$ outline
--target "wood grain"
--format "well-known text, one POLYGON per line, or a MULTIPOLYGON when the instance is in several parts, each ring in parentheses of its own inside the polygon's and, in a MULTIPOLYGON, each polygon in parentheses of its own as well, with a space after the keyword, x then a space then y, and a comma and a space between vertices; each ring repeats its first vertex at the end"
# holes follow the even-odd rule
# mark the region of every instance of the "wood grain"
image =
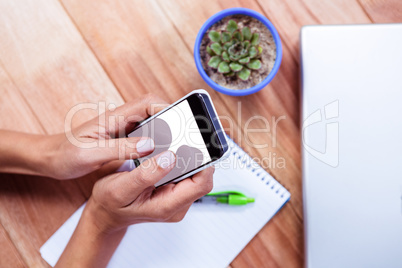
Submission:
MULTIPOLYGON (((0 78, 3 83, 1 89, 7 99, 1 97, 1 128, 12 129, 34 133, 51 134, 64 131, 64 120, 67 113, 75 104, 86 102, 100 102, 122 104, 122 99, 94 55, 90 50, 59 2, 55 1, 31 1, 0 1, 0 9, 3 13, 0 17, 0 34, 3 40, 0 45, 0 62, 3 69, 0 72, 0 78)), ((49 267, 39 254, 39 248, 88 197, 93 183, 100 174, 93 174, 79 180, 65 181, 56 181, 51 179, 2 174, 0 181, 0 221, 8 235, 9 239, 18 251, 24 263, 29 267, 49 267)), ((94 111, 86 110, 75 115, 73 124, 79 124, 96 115, 94 111)), ((20 262, 5 258, 0 260, 0 267, 13 267, 20 262)), ((14 253, 11 248, 10 257, 14 253)))
MULTIPOLYGON (((20 246, 21 243, 28 244, 24 238, 18 237, 16 239, 15 235, 19 235, 20 231, 18 227, 15 228, 9 225, 18 225, 18 221, 14 222, 9 216, 10 213, 16 216, 22 216, 16 212, 20 207, 14 203, 16 198, 20 198, 19 194, 6 191, 15 177, 12 175, 0 174, 0 234, 1 255, 0 262, 0 266, 5 267, 26 267, 25 258, 34 258, 31 254, 23 251, 20 246), (10 202, 7 204, 3 201, 10 202), (21 255, 26 253, 26 256, 21 255)), ((4 69, 0 64, 0 93, 2 97, 0 100, 0 113, 1 115, 0 128, 19 131, 24 128, 27 132, 43 135, 44 131, 36 117, 32 113, 30 108, 25 100, 4 69)), ((28 233, 36 238, 36 225, 28 228, 28 233)), ((45 264, 39 259, 39 263, 45 264)), ((35 251, 29 250, 33 253, 35 251)))
MULTIPOLYGON (((303 263, 303 243, 301 219, 302 215, 301 205, 300 164, 298 132, 298 91, 297 82, 292 86, 288 84, 286 80, 298 81, 298 71, 296 67, 288 74, 289 69, 284 70, 282 67, 277 76, 269 86, 256 94, 241 98, 242 109, 239 117, 237 106, 239 99, 226 96, 222 97, 222 101, 229 111, 229 117, 236 118, 240 126, 241 135, 237 136, 237 142, 251 154, 261 160, 271 155, 276 155, 276 159, 284 158, 286 162, 286 168, 282 169, 272 163, 266 168, 276 178, 291 191, 292 195, 291 201, 282 213, 286 213, 296 227, 293 234, 289 229, 290 239, 296 242, 294 247, 281 248, 280 240, 268 241, 279 253, 273 261, 279 263, 285 267, 291 267, 291 262, 303 263), (252 116, 260 116, 267 120, 271 129, 271 133, 265 133, 246 135, 245 127, 252 116), (268 140, 268 147, 261 149, 253 148, 252 144, 262 144, 268 140), (296 209, 297 214, 287 212, 286 209, 296 209), (276 135, 272 132, 276 125, 276 135)), ((259 6, 254 1, 218 1, 216 7, 209 7, 197 6, 197 10, 202 10, 198 14, 207 14, 195 20, 203 22, 210 16, 221 9, 239 6, 250 8, 263 13, 259 6)), ((250 249, 250 254, 255 245, 267 243, 262 237, 261 232, 239 256, 233 263, 233 267, 243 267, 244 261, 243 255, 247 257, 250 249)), ((261 267, 261 263, 265 263, 267 267, 271 267, 272 263, 264 261, 267 255, 272 256, 270 252, 263 251, 267 254, 256 255, 251 258, 247 258, 246 267, 261 267)), ((176 28, 180 29, 192 20, 189 16, 184 22, 177 18, 186 18, 180 15, 180 9, 170 8, 170 19, 176 23, 176 28)), ((260 119, 255 119, 248 126, 252 128, 261 129, 265 128, 265 122, 260 119)), ((288 65, 288 54, 284 53, 282 66, 288 65)), ((280 228, 281 224, 270 226, 274 233, 281 233, 275 228, 280 228)), ((192 37, 196 34, 201 25, 194 27, 192 37)), ((160 1, 162 7, 168 1, 160 1)), ((195 40, 189 40, 189 46, 193 44, 195 40)), ((275 217, 272 222, 279 221, 275 217)), ((286 241, 288 237, 280 237, 286 241)), ((190 7, 186 6, 183 10, 190 7)))
MULTIPOLYGON (((4 67, 14 83, 30 106, 32 111, 49 134, 64 132, 64 120, 68 111, 77 104, 87 102, 96 103, 100 101, 121 105, 123 101, 99 63, 91 52, 59 2, 55 1, 35 1, 25 0, 23 1, 0 1, 0 9, 3 13, 0 19, 0 35, 7 41, 0 44, 0 58, 4 67)), ((97 115, 97 112, 87 109, 76 115, 74 124, 79 124, 97 115)))
MULTIPOLYGON (((223 0, 213 1, 189 0, 177 1, 171 0, 137 1, 43 0, 30 0, 12 1, 0 0, 0 34, 3 40, 0 44, 0 128, 26 131, 32 133, 52 134, 64 131, 64 120, 69 110, 79 103, 88 102, 96 103, 101 102, 119 104, 151 91, 172 102, 193 89, 204 88, 210 92, 226 131, 252 156, 259 160, 275 155, 275 159, 285 159, 285 168, 272 161, 264 167, 292 193, 291 201, 273 218, 237 257, 229 267, 303 267, 303 224, 301 178, 299 102, 299 34, 301 26, 309 24, 338 24, 384 22, 400 22, 402 18, 402 8, 399 0, 322 1, 318 0, 223 0), (202 24, 213 14, 223 9, 237 6, 251 8, 263 14, 274 23, 281 36, 283 48, 283 58, 280 70, 272 82, 264 89, 256 94, 239 98, 219 94, 208 87, 198 74, 192 56, 195 38, 202 24), (269 132, 247 133, 247 127, 266 129, 268 124, 269 132), (254 144, 269 144, 264 148, 255 148, 254 144)), ((40 246, 73 212, 90 194, 93 182, 104 173, 100 171, 79 180, 64 182, 35 177, 0 174, 0 267, 47 267, 38 252, 40 246)), ((73 125, 77 125, 96 115, 96 111, 84 110, 74 117, 73 125)))
POLYGON ((27 267, 23 261, 21 256, 17 249, 12 242, 9 237, 7 232, 1 224, 0 229, 0 258, 2 267, 17 267, 15 268, 23 267, 27 267))
POLYGON ((402 23, 402 1, 398 0, 359 0, 359 2, 373 22, 378 23, 402 23))
MULTIPOLYGON (((283 158, 286 162, 286 168, 279 169, 272 165, 266 168, 293 193, 291 203, 280 212, 292 217, 289 221, 296 226, 288 231, 295 231, 288 238, 280 233, 280 239, 294 240, 286 244, 295 246, 282 249, 279 239, 272 241, 277 249, 276 262, 286 266, 287 263, 302 263, 303 248, 301 216, 300 161, 298 133, 298 90, 296 82, 293 88, 286 82, 289 76, 280 72, 276 79, 276 85, 271 85, 257 94, 239 99, 222 95, 210 90, 200 77, 195 67, 192 55, 192 47, 197 33, 205 19, 224 8, 241 4, 235 1, 210 2, 207 6, 200 1, 182 1, 178 2, 168 1, 138 1, 134 2, 120 1, 105 1, 100 5, 91 1, 63 1, 64 6, 118 89, 127 101, 146 91, 159 93, 171 101, 196 88, 205 88, 209 90, 220 115, 233 119, 233 129, 229 128, 231 124, 226 119, 223 122, 229 133, 244 148, 259 159, 276 153, 277 158, 283 158), (271 127, 280 116, 287 118, 278 123, 276 136, 271 133, 253 134, 247 140, 244 134, 244 127, 251 116, 259 116, 267 119, 271 127), (261 144, 268 140, 269 144, 268 148, 257 150, 252 148, 252 142, 261 144), (238 103, 241 99, 241 109, 238 114, 238 103), (145 39, 153 42, 144 43, 145 39), (298 213, 286 212, 294 210, 298 213), (272 142, 277 142, 275 148, 272 142), (113 15, 108 11, 114 10, 113 15)), ((266 260, 266 255, 256 255, 248 261, 249 265, 257 267, 266 260)), ((250 126, 260 129, 266 127, 265 122, 257 118, 251 122, 250 126)), ((246 250, 245 254, 253 248, 254 243, 263 244, 262 238, 258 235, 246 250)), ((297 80, 298 71, 295 67, 290 81, 297 80)), ((280 229, 281 223, 270 225, 274 229, 280 229)), ((257 4, 251 0, 252 8, 260 10, 257 4)), ((235 260, 233 267, 238 267, 235 260)), ((273 221, 278 221, 275 217, 273 221)))
MULTIPOLYGON (((0 128, 4 129, 17 130, 24 126, 28 132, 39 134, 43 131, 36 117, 32 116, 31 112, 26 102, 19 93, 17 88, 14 85, 1 65, 0 66, 0 94, 3 98, 0 98, 0 113, 1 117, 0 124, 0 128), (14 108, 18 106, 18 110, 14 108)), ((2 210, 6 207, 0 202, 0 261, 0 266, 3 267, 27 267, 26 266, 20 253, 9 236, 9 234, 3 225, 3 215, 2 210)), ((9 178, 4 174, 0 174, 0 189, 7 184, 2 181, 9 178)))

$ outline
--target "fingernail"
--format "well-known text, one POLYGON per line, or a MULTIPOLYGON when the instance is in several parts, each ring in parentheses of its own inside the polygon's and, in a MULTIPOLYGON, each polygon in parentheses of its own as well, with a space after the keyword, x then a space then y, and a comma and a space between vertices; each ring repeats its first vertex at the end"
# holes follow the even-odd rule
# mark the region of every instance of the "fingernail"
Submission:
POLYGON ((170 168, 174 165, 175 161, 175 155, 170 151, 166 151, 159 156, 157 160, 157 163, 161 168, 166 169, 170 168))
POLYGON ((155 146, 154 143, 153 139, 149 138, 144 138, 137 142, 136 147, 138 153, 144 153, 151 152, 153 151, 155 146))

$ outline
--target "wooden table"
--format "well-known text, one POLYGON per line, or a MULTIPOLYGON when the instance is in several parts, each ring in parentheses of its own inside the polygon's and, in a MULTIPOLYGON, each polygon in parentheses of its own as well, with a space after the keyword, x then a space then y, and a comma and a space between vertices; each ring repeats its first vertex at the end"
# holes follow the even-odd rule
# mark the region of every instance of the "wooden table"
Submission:
MULTIPOLYGON (((23 0, 13 1, 1 0, 0 5, 0 97, 0 128, 20 130, 32 133, 52 134, 64 131, 64 120, 67 113, 74 105, 84 102, 104 102, 118 105, 149 92, 155 93, 172 102, 193 89, 204 88, 209 91, 220 115, 230 117, 235 121, 232 137, 253 156, 260 158, 274 153, 285 161, 285 167, 272 165, 267 170, 293 194, 290 202, 269 222, 232 263, 231 267, 303 267, 303 224, 301 179, 299 99, 299 35, 300 27, 307 24, 336 24, 402 22, 402 2, 398 0, 323 0, 221 0, 215 1, 197 0, 126 0, 116 1, 60 0, 23 0), (265 89, 253 95, 244 97, 232 97, 220 94, 210 89, 198 74, 192 56, 195 37, 202 24, 213 14, 223 9, 238 6, 251 8, 265 15, 277 28, 283 43, 283 61, 277 76, 265 89), (250 133, 250 140, 258 144, 268 141, 269 147, 256 150, 244 140, 245 124, 252 115, 262 115, 271 125, 280 118, 275 132, 250 133), (237 111, 239 102, 242 107, 241 114, 237 111)), ((61 182, 46 178, 0 174, 0 267, 49 267, 39 254, 39 248, 90 195, 93 183, 100 174, 96 173, 77 180, 61 182)), ((73 118, 75 125, 85 121, 97 114, 86 109, 73 118)), ((258 128, 266 128, 264 120, 252 120, 250 126, 258 128)), ((229 128, 229 122, 224 122, 224 127, 229 128)))

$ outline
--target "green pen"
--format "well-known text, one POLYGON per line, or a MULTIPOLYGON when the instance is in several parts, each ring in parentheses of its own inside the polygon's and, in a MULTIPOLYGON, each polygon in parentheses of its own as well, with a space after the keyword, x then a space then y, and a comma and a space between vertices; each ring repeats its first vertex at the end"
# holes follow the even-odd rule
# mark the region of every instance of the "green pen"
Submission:
POLYGON ((238 206, 239 205, 245 205, 249 203, 253 203, 255 200, 254 198, 248 197, 244 194, 240 192, 236 191, 222 191, 220 192, 210 193, 199 199, 194 202, 197 203, 219 203, 238 206))

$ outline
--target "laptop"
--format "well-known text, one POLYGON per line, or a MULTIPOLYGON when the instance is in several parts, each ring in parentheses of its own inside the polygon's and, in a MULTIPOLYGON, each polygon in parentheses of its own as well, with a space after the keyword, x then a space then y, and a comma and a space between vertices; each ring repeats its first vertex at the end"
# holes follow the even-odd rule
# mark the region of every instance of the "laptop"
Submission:
POLYGON ((378 24, 373 25, 315 26, 304 26, 301 31, 302 115, 301 125, 302 137, 303 179, 304 211, 306 254, 306 268, 335 267, 402 267, 402 24, 378 24))

